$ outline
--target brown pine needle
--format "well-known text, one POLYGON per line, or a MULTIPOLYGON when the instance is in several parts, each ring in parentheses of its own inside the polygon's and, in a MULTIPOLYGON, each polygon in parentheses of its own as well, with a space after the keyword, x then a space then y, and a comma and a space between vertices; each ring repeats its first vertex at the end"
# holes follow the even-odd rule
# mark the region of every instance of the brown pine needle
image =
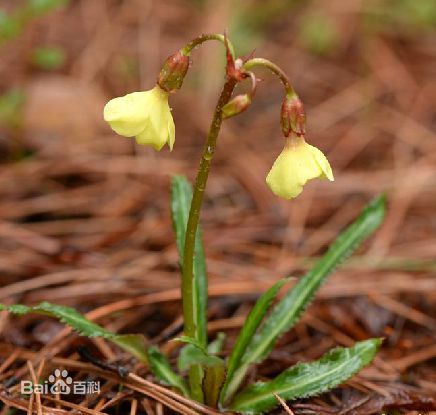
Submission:
POLYGON ((295 415, 293 411, 291 409, 286 403, 278 394, 274 393, 274 395, 276 398, 280 403, 286 412, 290 415, 295 415))

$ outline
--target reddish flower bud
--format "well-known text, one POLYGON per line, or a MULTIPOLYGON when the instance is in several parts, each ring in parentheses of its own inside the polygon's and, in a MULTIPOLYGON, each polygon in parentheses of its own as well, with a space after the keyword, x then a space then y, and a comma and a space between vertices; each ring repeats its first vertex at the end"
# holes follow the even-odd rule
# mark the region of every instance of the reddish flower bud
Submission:
POLYGON ((298 136, 305 136, 305 131, 306 117, 304 107, 302 102, 299 97, 295 94, 291 95, 287 95, 284 99, 282 104, 281 113, 281 125, 283 133, 287 138, 292 132, 298 136))
POLYGON ((249 94, 241 94, 243 95, 238 95, 232 99, 225 105, 223 106, 222 111, 223 119, 229 118, 238 114, 246 110, 251 104, 252 99, 249 94))
POLYGON ((189 67, 189 56, 184 55, 180 50, 166 59, 159 74, 157 84, 163 89, 168 92, 172 92, 173 91, 181 88, 183 81, 189 67))

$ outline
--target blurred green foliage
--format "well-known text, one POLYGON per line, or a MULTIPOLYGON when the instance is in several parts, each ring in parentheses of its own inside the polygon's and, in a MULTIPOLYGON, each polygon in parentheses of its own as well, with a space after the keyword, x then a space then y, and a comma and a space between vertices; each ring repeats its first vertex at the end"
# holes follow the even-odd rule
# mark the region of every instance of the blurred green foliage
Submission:
POLYGON ((40 15, 45 14, 59 7, 64 6, 68 3, 69 0, 28 0, 28 5, 29 11, 35 15, 40 15))
POLYGON ((384 0, 367 4, 364 17, 365 27, 373 32, 379 32, 416 33, 421 33, 436 29, 436 0, 384 0))
POLYGON ((31 59, 32 63, 39 68, 46 70, 54 70, 58 69, 64 65, 66 57, 63 49, 55 47, 43 47, 41 48, 37 48, 32 52, 31 59))
POLYGON ((420 29, 424 29, 436 26, 436 0, 390 0, 384 11, 391 23, 396 23, 400 25, 406 25, 412 28, 420 29))
POLYGON ((68 4, 69 0, 29 0, 20 7, 19 7, 9 14, 0 10, 0 44, 8 40, 18 37, 23 31, 28 23, 35 18, 51 12, 57 8, 68 4))
MULTIPOLYGON (((301 19, 298 25, 291 26, 289 30, 294 31, 302 47, 311 53, 319 55, 327 55, 335 51, 340 44, 340 35, 334 13, 338 13, 338 8, 330 8, 327 2, 320 0, 249 0, 242 2, 233 2, 230 17, 230 27, 229 34, 241 54, 249 53, 255 45, 261 44, 267 30, 271 28, 271 24, 280 24, 281 16, 292 14, 301 19), (332 14, 328 13, 331 9, 332 14)), ((390 31, 399 32, 425 31, 436 27, 436 0, 370 0, 362 3, 361 11, 365 20, 369 20, 362 30, 370 29, 376 32, 390 31)), ((205 10, 212 0, 190 0, 197 6, 205 10)))
POLYGON ((295 8, 303 3, 307 3, 307 0, 274 0, 258 1, 252 0, 244 2, 234 2, 230 19, 230 27, 229 36, 237 47, 239 53, 244 54, 250 53, 255 46, 259 46, 262 42, 265 32, 271 23, 275 21, 283 14, 292 12, 295 8))
POLYGON ((298 37, 301 44, 305 49, 312 53, 322 55, 326 55, 334 51, 339 43, 340 35, 336 27, 335 21, 329 16, 321 11, 311 11, 304 15, 300 24, 299 29, 298 37))
POLYGON ((18 88, 14 88, 0 96, 0 124, 9 128, 16 129, 20 127, 22 123, 22 111, 24 104, 25 100, 25 96, 22 90, 18 88))
POLYGON ((2 11, 0 11, 0 40, 2 39, 7 40, 16 37, 20 34, 21 30, 21 25, 17 19, 12 18, 2 11))

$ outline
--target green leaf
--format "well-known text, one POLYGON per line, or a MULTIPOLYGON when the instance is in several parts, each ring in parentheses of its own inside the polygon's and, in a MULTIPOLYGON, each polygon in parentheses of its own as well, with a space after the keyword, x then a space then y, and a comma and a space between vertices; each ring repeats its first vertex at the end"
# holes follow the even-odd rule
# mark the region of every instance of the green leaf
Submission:
POLYGON ((199 364, 193 364, 190 366, 188 379, 189 381, 189 386, 192 399, 200 403, 204 403, 203 383, 204 377, 204 369, 200 362, 199 364))
POLYGON ((130 334, 122 335, 113 333, 90 321, 74 309, 66 306, 52 304, 47 302, 43 302, 35 306, 28 306, 19 304, 8 306, 0 303, 0 311, 6 310, 17 315, 23 315, 29 313, 34 313, 41 314, 57 318, 63 323, 69 326, 81 336, 92 337, 102 337, 112 342, 133 355, 143 362, 147 362, 145 346, 145 340, 143 336, 138 334, 130 334))
MULTIPOLYGON (((207 277, 205 257, 201 237, 200 229, 197 229, 195 245, 194 274, 194 290, 193 288, 195 314, 196 338, 205 348, 207 344, 207 301, 208 297, 207 286, 207 277)), ((181 266, 183 267, 183 256, 187 223, 188 221, 190 206, 192 198, 192 187, 188 181, 184 176, 174 176, 172 180, 172 200, 171 205, 173 225, 175 231, 181 266)))
POLYGON ((369 203, 356 220, 344 231, 340 234, 324 255, 306 275, 300 279, 296 285, 288 291, 284 298, 277 304, 253 338, 242 358, 241 363, 234 374, 234 391, 239 385, 251 364, 262 361, 272 349, 279 336, 291 328, 297 321, 312 299, 326 277, 356 249, 360 243, 374 232, 382 222, 385 212, 385 196, 380 196, 369 203))
POLYGON ((184 396, 189 397, 189 393, 188 388, 184 380, 174 372, 166 357, 155 347, 149 347, 147 350, 147 355, 150 366, 150 368, 154 375, 166 385, 172 386, 178 389, 184 396))
POLYGON ((206 350, 201 343, 197 340, 188 336, 181 336, 173 339, 171 341, 186 343, 191 344, 198 348, 204 352, 206 352, 206 350))
POLYGON ((233 376, 240 363, 241 359, 246 351, 247 347, 251 341, 256 331, 268 310, 272 302, 281 288, 288 280, 286 279, 282 279, 277 282, 260 297, 250 312, 240 332, 233 348, 227 364, 227 374, 226 381, 222 389, 221 402, 225 404, 228 401, 229 397, 233 395, 240 383, 241 379, 238 378, 234 379, 233 376))
POLYGON ((218 357, 209 355, 199 348, 192 344, 189 344, 183 347, 179 355, 178 362, 178 367, 180 371, 184 371, 188 370, 192 366, 199 365, 208 367, 219 366, 219 365, 224 366, 224 361, 218 357))
POLYGON ((213 355, 220 353, 223 347, 224 342, 226 337, 225 333, 222 332, 218 332, 215 340, 209 343, 207 347, 207 353, 213 355))
POLYGON ((214 365, 216 366, 206 367, 203 385, 206 406, 207 405, 211 407, 216 408, 222 387, 225 379, 226 371, 224 365, 214 365))
POLYGON ((315 362, 298 364, 286 370, 270 382, 258 382, 249 386, 236 396, 230 407, 231 410, 244 413, 260 413, 271 410, 279 403, 273 394, 278 395, 285 400, 289 400, 317 395, 327 391, 344 382, 372 361, 382 341, 381 339, 372 339, 356 343, 352 348, 337 348, 332 350, 315 362))

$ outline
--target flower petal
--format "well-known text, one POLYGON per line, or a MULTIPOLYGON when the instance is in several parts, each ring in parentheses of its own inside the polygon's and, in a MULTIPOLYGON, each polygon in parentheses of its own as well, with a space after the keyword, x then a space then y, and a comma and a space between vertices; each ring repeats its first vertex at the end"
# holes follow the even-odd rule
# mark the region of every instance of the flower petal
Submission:
POLYGON ((162 133, 162 129, 156 129, 154 124, 149 119, 147 123, 142 132, 136 136, 136 142, 141 145, 148 145, 152 146, 155 150, 160 151, 167 142, 167 135, 162 133))
POLYGON ((168 143, 170 150, 171 151, 172 151, 175 141, 175 124, 172 116, 170 113, 170 117, 168 121, 168 143))
POLYGON ((174 123, 168 101, 168 93, 164 91, 158 86, 153 89, 153 111, 150 112, 150 123, 141 135, 146 135, 155 141, 155 148, 162 148, 165 143, 168 143, 171 150, 174 143, 174 129, 175 131, 174 123), (150 134, 146 134, 149 129, 150 134))
POLYGON ((308 144, 307 145, 309 149, 313 155, 316 161, 319 165, 323 173, 322 177, 321 178, 327 179, 330 181, 334 181, 334 178, 331 166, 330 165, 328 160, 324 154, 317 148, 308 144))
POLYGON ((146 91, 144 92, 136 92, 128 94, 122 97, 115 98, 109 101, 104 108, 104 118, 110 125, 113 130, 123 136, 132 137, 143 131, 148 118, 148 114, 150 110, 149 104, 151 96, 150 91, 146 91))
POLYGON ((320 150, 306 143, 303 138, 294 138, 286 146, 276 160, 267 176, 266 181, 274 194, 286 199, 291 199, 296 197, 301 193, 306 182, 315 178, 323 178, 333 180, 333 174, 329 162, 320 150))
POLYGON ((294 157, 294 152, 289 149, 284 149, 277 159, 275 161, 266 179, 267 184, 276 195, 286 199, 291 199, 297 197, 302 192, 305 182, 304 178, 302 179, 298 173, 299 164, 298 159, 294 157))

